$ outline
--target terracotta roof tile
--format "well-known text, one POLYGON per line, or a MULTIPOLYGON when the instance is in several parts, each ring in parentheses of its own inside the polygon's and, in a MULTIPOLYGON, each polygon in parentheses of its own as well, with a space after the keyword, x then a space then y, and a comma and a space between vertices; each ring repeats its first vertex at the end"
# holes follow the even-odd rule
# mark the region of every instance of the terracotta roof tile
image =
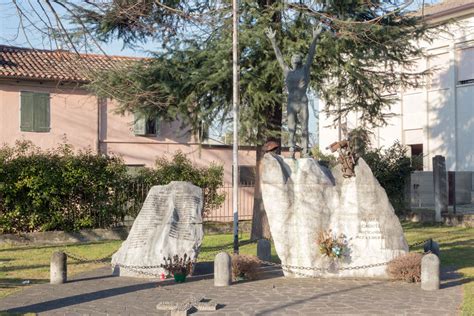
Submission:
POLYGON ((111 69, 123 65, 128 65, 141 59, 132 57, 110 56, 91 54, 76 54, 68 51, 60 50, 41 50, 0 45, 0 78, 33 79, 37 79, 59 81, 88 82, 88 74, 91 71, 111 69))

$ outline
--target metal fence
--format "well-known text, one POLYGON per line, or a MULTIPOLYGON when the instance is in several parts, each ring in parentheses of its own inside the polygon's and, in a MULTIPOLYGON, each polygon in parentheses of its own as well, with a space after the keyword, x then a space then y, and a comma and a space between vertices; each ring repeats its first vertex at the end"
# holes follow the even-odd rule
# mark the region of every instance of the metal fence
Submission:
MULTIPOLYGON (((133 182, 124 191, 119 193, 119 195, 126 195, 130 198, 125 199, 126 203, 122 207, 128 215, 126 221, 133 221, 133 218, 138 214, 144 202, 148 192, 151 187, 145 183, 139 182, 133 182)), ((204 221, 228 222, 233 221, 232 199, 233 193, 231 184, 223 184, 225 185, 218 190, 220 194, 225 193, 225 199, 222 205, 218 208, 213 210, 204 216, 204 221)), ((239 220, 251 220, 253 212, 254 186, 253 184, 243 184, 239 186, 239 220)))
MULTIPOLYGON (((225 193, 225 200, 221 207, 217 209, 213 210, 205 216, 204 221, 211 221, 226 222, 233 221, 233 210, 232 206, 233 192, 231 184, 225 184, 220 190, 219 188, 219 193, 225 193)), ((239 186, 239 205, 238 214, 239 220, 250 220, 252 219, 254 199, 254 185, 250 184, 244 184, 239 186)))

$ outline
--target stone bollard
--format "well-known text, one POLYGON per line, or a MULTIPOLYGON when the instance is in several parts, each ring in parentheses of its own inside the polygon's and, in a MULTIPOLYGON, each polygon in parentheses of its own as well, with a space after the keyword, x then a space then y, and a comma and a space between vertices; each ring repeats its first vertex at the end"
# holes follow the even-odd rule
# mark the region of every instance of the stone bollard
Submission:
POLYGON ((421 263, 421 289, 429 291, 438 290, 440 286, 440 261, 437 255, 432 253, 428 253, 423 256, 421 263))
POLYGON ((439 244, 431 239, 429 239, 424 245, 424 253, 426 253, 430 252, 434 254, 439 257, 440 253, 440 249, 439 244))
POLYGON ((265 261, 271 261, 271 244, 269 240, 265 239, 259 239, 257 245, 257 256, 260 260, 265 261))
POLYGON ((54 252, 51 257, 50 270, 50 283, 53 284, 62 284, 66 282, 67 282, 67 255, 63 252, 57 251, 59 252, 54 252))
POLYGON ((228 286, 231 285, 232 279, 232 267, 231 258, 229 254, 225 252, 221 252, 216 255, 214 263, 214 285, 218 287, 228 286))

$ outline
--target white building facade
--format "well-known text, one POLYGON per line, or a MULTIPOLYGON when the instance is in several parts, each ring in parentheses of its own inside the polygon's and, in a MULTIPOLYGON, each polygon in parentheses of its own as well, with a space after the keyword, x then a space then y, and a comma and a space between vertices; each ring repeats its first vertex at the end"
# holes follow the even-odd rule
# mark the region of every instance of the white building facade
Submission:
MULTIPOLYGON (((446 156, 446 168, 450 171, 474 171, 474 1, 454 0, 425 8, 426 20, 433 24, 450 21, 445 32, 440 31, 435 39, 430 43, 419 44, 426 52, 427 57, 416 61, 418 72, 431 68, 432 74, 419 89, 400 91, 394 96, 398 99, 389 111, 396 115, 388 120, 388 125, 374 130, 373 147, 390 147, 396 140, 409 147, 413 155, 423 154, 423 170, 432 171, 432 158, 437 155, 446 156)), ((319 137, 319 147, 323 152, 327 145, 338 139, 338 128, 330 127, 333 119, 320 112, 319 137)), ((347 117, 347 126, 349 130, 358 126, 356 112, 347 117)), ((323 108, 323 102, 319 102, 323 108)))

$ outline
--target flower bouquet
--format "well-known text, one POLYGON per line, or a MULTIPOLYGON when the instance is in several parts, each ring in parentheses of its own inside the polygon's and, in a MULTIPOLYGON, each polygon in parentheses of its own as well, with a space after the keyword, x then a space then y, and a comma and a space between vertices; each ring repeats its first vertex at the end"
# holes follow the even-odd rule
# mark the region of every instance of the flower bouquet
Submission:
POLYGON ((187 257, 187 253, 183 255, 185 256, 181 257, 177 255, 173 256, 174 257, 163 258, 165 263, 160 265, 163 268, 169 273, 167 274, 172 274, 174 278, 177 283, 181 283, 185 282, 186 276, 190 274, 192 270, 193 264, 190 258, 187 257))
POLYGON ((341 234, 337 235, 332 232, 332 229, 327 231, 322 231, 319 233, 317 243, 319 247, 320 253, 330 258, 335 259, 341 259, 347 254, 348 250, 348 243, 345 235, 341 234))

